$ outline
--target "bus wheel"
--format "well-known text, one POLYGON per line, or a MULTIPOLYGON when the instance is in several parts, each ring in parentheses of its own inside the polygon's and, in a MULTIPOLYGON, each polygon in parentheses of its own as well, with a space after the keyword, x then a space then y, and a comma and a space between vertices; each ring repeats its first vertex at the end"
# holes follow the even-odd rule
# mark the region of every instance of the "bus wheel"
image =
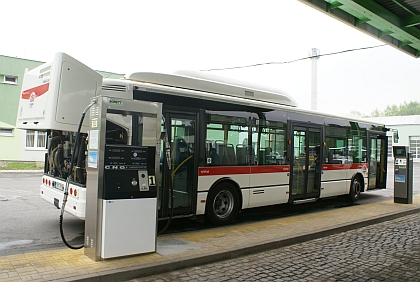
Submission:
POLYGON ((233 220, 236 216, 239 210, 239 196, 237 191, 231 184, 227 183, 222 183, 218 185, 209 193, 206 206, 206 218, 216 225, 223 225, 228 223, 233 220))
POLYGON ((349 195, 348 193, 348 197, 349 201, 354 202, 355 202, 359 199, 361 190, 362 190, 362 184, 357 176, 352 179, 349 195))

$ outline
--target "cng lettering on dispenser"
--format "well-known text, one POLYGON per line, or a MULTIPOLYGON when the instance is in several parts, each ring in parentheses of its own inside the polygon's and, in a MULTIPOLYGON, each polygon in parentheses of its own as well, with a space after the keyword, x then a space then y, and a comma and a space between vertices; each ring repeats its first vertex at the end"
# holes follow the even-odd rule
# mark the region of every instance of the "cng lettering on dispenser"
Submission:
POLYGON ((159 161, 160 135, 161 103, 117 99, 105 97, 96 97, 97 103, 91 108, 87 168, 85 236, 85 255, 96 260, 146 253, 156 251, 157 203, 157 189, 155 180, 159 175, 159 161), (115 124, 119 124, 116 131, 115 124))

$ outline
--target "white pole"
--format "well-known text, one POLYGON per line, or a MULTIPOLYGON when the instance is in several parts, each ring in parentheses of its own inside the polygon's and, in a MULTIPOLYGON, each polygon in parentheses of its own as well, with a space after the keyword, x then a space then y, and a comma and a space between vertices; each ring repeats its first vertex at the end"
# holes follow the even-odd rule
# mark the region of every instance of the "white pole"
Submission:
POLYGON ((312 62, 312 66, 311 85, 311 110, 317 110, 317 61, 319 58, 319 53, 317 48, 312 48, 311 58, 312 62))

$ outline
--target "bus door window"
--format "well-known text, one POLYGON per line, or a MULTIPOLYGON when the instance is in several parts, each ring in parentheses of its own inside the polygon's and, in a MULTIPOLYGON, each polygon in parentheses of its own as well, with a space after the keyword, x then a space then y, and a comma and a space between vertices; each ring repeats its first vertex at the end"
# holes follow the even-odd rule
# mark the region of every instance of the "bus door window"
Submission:
POLYGON ((382 137, 378 137, 375 135, 370 135, 370 149, 369 172, 369 189, 376 188, 381 188, 385 187, 386 183, 386 163, 387 159, 386 154, 386 138, 382 137))
POLYGON ((171 145, 171 166, 172 188, 174 191, 174 208, 182 208, 191 207, 192 203, 192 194, 194 179, 194 159, 195 137, 195 117, 188 118, 171 116, 171 131, 170 135, 171 145))
POLYGON ((320 189, 321 175, 321 146, 320 142, 321 138, 321 133, 318 131, 313 132, 312 130, 308 132, 309 153, 308 160, 309 158, 308 175, 307 194, 315 193, 319 193, 320 189))
POLYGON ((302 194, 305 185, 306 175, 306 131, 294 130, 293 155, 294 156, 293 161, 293 178, 292 191, 292 195, 302 194))
POLYGON ((377 161, 377 150, 378 152, 377 143, 377 139, 373 139, 372 137, 370 144, 370 151, 369 170, 369 188, 375 188, 376 186, 376 179, 377 161))
POLYGON ((377 166, 378 164, 377 171, 377 179, 376 188, 384 188, 386 187, 387 169, 386 171, 387 163, 387 146, 388 148, 387 142, 387 138, 382 136, 377 139, 379 151, 378 149, 378 159, 377 166))
POLYGON ((294 199, 314 197, 319 197, 321 178, 321 167, 322 163, 321 154, 321 129, 317 128, 313 128, 293 127, 293 153, 292 166, 291 195, 294 199))

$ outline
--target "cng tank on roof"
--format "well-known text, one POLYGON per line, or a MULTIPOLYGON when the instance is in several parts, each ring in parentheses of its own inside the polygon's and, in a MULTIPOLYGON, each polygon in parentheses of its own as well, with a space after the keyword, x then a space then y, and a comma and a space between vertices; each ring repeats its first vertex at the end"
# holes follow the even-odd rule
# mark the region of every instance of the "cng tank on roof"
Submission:
POLYGON ((251 83, 223 77, 197 71, 182 70, 172 74, 168 74, 147 72, 140 72, 131 74, 126 76, 125 79, 134 81, 157 84, 172 87, 220 94, 244 98, 261 101, 265 101, 288 106, 297 107, 297 102, 283 90, 275 88, 263 86, 251 83))
MULTIPOLYGON (((53 62, 44 64, 26 73, 24 77, 18 111, 16 127, 20 129, 41 130, 45 130, 49 129, 67 131, 76 131, 83 111, 90 102, 92 97, 100 95, 100 91, 102 83, 102 76, 77 60, 64 53, 57 53, 54 58, 53 62)), ((82 131, 86 132, 87 128, 87 122, 85 122, 82 131)))

